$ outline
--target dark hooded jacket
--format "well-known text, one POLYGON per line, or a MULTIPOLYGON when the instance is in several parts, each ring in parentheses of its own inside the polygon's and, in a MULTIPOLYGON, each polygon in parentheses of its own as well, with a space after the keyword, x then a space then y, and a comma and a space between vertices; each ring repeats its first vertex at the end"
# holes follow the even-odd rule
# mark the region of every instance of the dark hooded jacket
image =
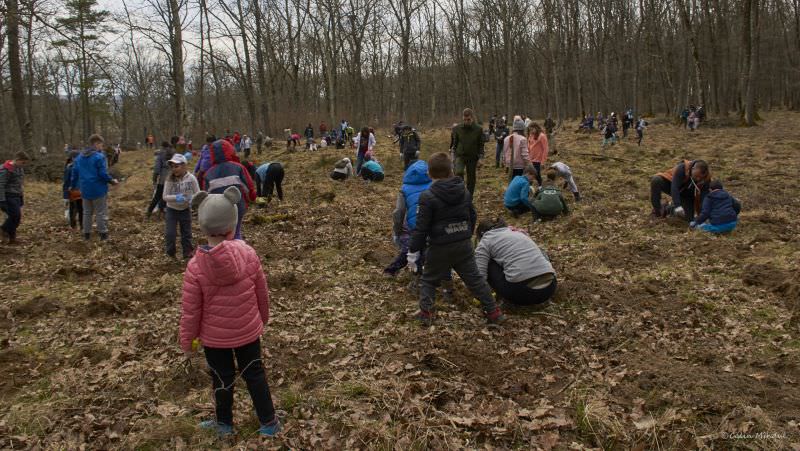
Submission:
POLYGON ((23 195, 23 187, 24 171, 22 167, 14 165, 12 161, 8 159, 0 168, 0 202, 6 202, 6 196, 16 196, 21 198, 23 195))
POLYGON ((210 193, 215 194, 221 194, 228 186, 236 186, 242 193, 242 198, 246 205, 248 200, 255 201, 257 193, 252 178, 247 170, 239 161, 232 144, 225 140, 218 140, 210 145, 211 166, 205 174, 204 179, 204 189, 210 193))
POLYGON ((741 209, 741 205, 739 201, 730 195, 727 191, 721 189, 710 192, 704 199, 700 215, 695 218, 696 224, 702 224, 708 219, 711 225, 717 225, 726 224, 737 220, 739 214, 741 209))
POLYGON ((429 189, 421 194, 419 199, 415 230, 413 231, 410 252, 419 251, 425 247, 427 241, 432 245, 447 244, 470 239, 476 223, 477 215, 472 202, 471 194, 467 191, 463 181, 459 176, 435 181, 431 184, 429 189))

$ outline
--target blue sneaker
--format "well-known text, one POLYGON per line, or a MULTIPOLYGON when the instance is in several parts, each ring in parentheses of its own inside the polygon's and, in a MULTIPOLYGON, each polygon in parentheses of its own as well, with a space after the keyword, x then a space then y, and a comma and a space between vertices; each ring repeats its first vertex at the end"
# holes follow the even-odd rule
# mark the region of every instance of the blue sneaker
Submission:
POLYGON ((277 433, 281 431, 282 425, 279 419, 275 416, 274 420, 269 423, 261 425, 258 432, 261 436, 270 437, 274 437, 277 433))
POLYGON ((228 436, 233 434, 233 427, 224 423, 219 422, 215 420, 208 420, 202 421, 199 425, 200 429, 208 430, 216 432, 220 436, 228 436))

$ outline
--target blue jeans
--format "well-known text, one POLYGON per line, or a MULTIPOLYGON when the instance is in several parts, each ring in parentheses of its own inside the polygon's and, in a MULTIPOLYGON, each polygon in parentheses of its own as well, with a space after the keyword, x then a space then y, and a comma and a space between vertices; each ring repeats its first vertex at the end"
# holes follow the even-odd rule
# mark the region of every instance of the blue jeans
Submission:
POLYGON ((730 232, 734 230, 738 222, 738 219, 731 222, 715 225, 708 223, 700 224, 697 228, 704 231, 717 234, 730 232))
POLYGON ((365 153, 363 153, 359 152, 357 156, 356 175, 360 175, 361 171, 361 168, 364 162, 365 158, 365 153))
POLYGON ((193 249, 192 242, 191 217, 191 209, 177 210, 167 207, 166 211, 165 226, 165 250, 167 254, 173 258, 176 254, 176 246, 177 230, 179 226, 180 228, 182 253, 185 258, 191 257, 193 249))

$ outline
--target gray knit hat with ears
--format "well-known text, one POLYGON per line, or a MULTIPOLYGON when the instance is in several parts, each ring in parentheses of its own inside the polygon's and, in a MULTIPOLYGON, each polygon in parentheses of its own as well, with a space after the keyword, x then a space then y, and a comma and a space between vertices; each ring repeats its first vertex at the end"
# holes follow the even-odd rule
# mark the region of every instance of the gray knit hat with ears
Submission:
POLYGON ((515 119, 513 123, 513 130, 511 131, 524 131, 525 129, 525 123, 521 118, 519 119, 515 119))
POLYGON ((238 212, 237 205, 241 199, 241 193, 237 187, 231 186, 226 189, 222 194, 209 194, 203 190, 192 198, 192 207, 197 210, 199 227, 204 234, 211 236, 223 236, 235 230, 238 219, 238 212))

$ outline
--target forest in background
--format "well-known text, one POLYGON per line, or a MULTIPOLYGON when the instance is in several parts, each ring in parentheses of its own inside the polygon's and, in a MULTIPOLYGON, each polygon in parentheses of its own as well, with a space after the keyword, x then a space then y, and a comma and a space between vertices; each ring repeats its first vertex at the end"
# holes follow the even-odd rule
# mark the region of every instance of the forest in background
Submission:
POLYGON ((737 115, 743 125, 755 125, 759 109, 800 109, 800 0, 510 0, 499 3, 449 0, 115 0, 99 5, 93 0, 3 0, 0 27, 0 135, 5 154, 20 149, 60 149, 66 143, 80 145, 91 132, 103 133, 109 141, 133 147, 151 131, 160 140, 172 134, 190 134, 198 143, 206 132, 221 134, 227 128, 251 134, 261 131, 274 137, 287 127, 297 128, 346 118, 355 125, 386 126, 398 120, 440 126, 457 120, 462 107, 473 107, 484 122, 492 114, 524 113, 534 117, 578 118, 582 113, 619 111, 631 106, 638 114, 676 116, 688 104, 704 104, 710 117, 737 115))

